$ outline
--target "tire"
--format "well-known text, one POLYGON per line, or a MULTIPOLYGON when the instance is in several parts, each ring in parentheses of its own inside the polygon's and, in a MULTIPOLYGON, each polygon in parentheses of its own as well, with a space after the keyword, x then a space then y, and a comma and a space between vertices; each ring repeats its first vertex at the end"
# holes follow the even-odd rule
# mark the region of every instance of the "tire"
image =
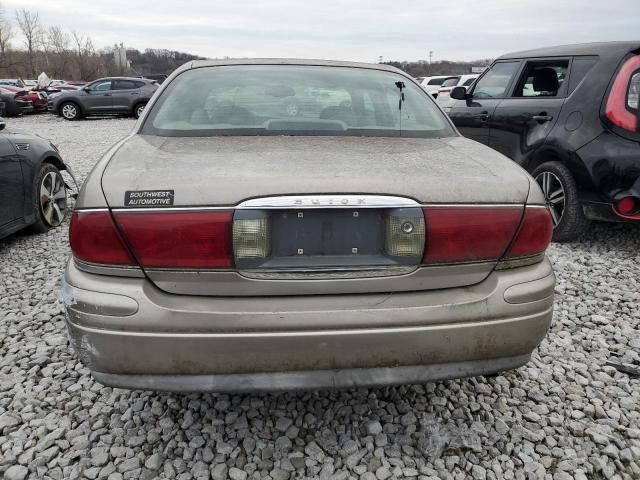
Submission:
POLYGON ((34 185, 33 207, 35 214, 35 222, 29 229, 34 233, 44 233, 62 224, 66 216, 67 208, 67 192, 63 177, 58 169, 53 164, 43 163, 36 177, 34 185))
POLYGON ((60 115, 67 120, 72 121, 80 119, 82 116, 80 109, 76 103, 72 102, 64 102, 59 109, 60 115))
POLYGON ((146 107, 147 103, 145 102, 141 102, 137 104, 136 104, 133 109, 133 117, 137 119, 138 118, 139 118, 146 107))
POLYGON ((583 209, 578 198, 578 190, 574 179, 567 167, 559 161, 550 161, 540 165, 533 171, 532 175, 542 190, 554 221, 553 241, 570 241, 579 238, 586 230, 590 223, 584 214, 583 209))

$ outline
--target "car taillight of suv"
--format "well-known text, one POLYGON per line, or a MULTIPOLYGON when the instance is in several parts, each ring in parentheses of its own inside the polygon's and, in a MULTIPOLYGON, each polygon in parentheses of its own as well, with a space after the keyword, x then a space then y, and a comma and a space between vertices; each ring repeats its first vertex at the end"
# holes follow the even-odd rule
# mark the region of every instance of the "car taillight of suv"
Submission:
POLYGON ((636 55, 625 62, 617 74, 607 100, 606 108, 605 112, 608 119, 615 125, 629 132, 638 132, 640 129, 640 55, 636 55))

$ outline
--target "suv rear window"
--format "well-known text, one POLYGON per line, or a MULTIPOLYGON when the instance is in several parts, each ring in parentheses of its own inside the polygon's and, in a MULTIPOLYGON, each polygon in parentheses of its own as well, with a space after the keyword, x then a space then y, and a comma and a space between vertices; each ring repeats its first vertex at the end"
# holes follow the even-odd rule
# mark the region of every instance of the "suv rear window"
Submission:
POLYGON ((115 80, 112 88, 115 90, 121 90, 136 89, 141 87, 145 85, 145 83, 140 81, 126 80, 115 80))
POLYGON ((599 57, 595 56, 582 56, 578 57, 574 57, 569 78, 569 85, 568 96, 572 93, 586 76, 591 69, 595 66, 598 61, 599 57))
POLYGON ((258 135, 323 135, 439 137, 456 135, 445 116, 423 90, 401 74, 372 69, 340 67, 293 65, 232 65, 195 68, 185 71, 174 79, 154 104, 142 128, 142 133, 169 136, 258 135))

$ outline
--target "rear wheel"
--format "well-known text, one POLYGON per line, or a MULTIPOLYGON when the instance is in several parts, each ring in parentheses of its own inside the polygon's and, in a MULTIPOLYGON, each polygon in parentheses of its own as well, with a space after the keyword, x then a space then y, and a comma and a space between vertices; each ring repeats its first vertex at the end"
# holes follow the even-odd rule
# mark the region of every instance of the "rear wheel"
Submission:
POLYGON ((139 118, 146 107, 146 103, 143 102, 136 104, 133 111, 133 115, 135 118, 139 118))
POLYGON ((81 113, 79 107, 75 103, 71 102, 64 102, 60 107, 60 112, 63 117, 68 120, 76 120, 81 117, 81 113))
POLYGON ((577 239, 588 227, 589 221, 584 214, 582 207, 579 202, 576 183, 567 167, 558 161, 550 161, 539 166, 533 171, 533 176, 541 188, 552 217, 554 225, 553 241, 565 241, 577 239))
POLYGON ((36 189, 34 197, 34 204, 33 208, 36 213, 36 220, 31 229, 34 233, 43 233, 62 224, 66 216, 67 204, 67 192, 63 177, 58 169, 53 165, 45 163, 41 167, 35 185, 36 189))

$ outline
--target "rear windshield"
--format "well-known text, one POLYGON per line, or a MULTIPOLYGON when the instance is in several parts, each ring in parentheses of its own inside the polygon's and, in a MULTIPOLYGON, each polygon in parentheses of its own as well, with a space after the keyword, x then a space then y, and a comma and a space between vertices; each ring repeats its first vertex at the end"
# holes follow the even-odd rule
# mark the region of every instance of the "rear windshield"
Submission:
POLYGON ((232 66, 204 67, 185 71, 174 79, 154 104, 142 127, 141 133, 165 136, 266 135, 323 135, 440 137, 455 135, 448 121, 422 89, 402 75, 372 69, 322 66, 243 65, 232 66))

